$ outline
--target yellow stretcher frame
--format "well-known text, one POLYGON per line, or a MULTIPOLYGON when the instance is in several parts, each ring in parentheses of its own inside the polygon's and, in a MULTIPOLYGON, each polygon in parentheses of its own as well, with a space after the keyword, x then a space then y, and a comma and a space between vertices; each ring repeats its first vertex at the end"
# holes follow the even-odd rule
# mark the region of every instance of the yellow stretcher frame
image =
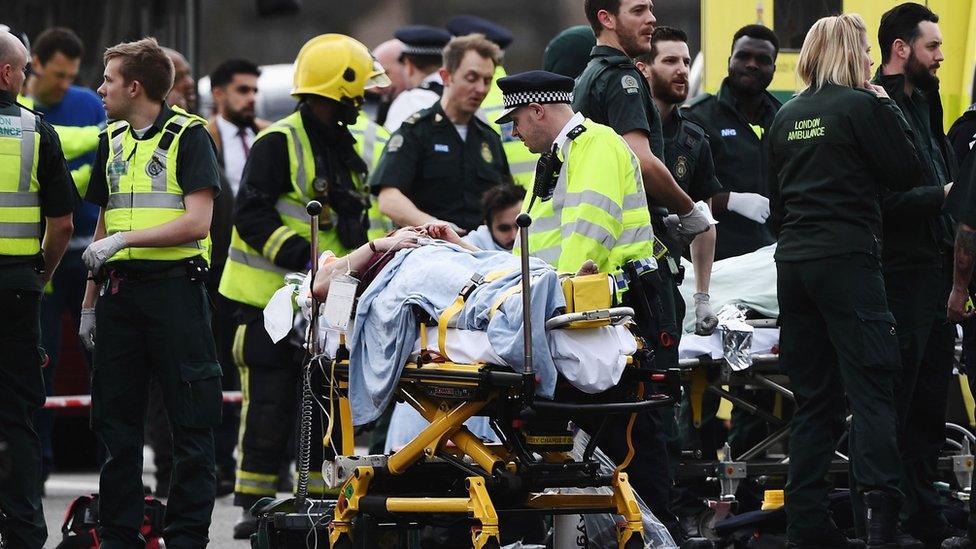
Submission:
MULTIPOLYGON (((485 478, 472 475, 464 479, 467 490, 467 497, 432 497, 386 496, 375 493, 374 484, 378 473, 394 478, 442 453, 469 459, 488 474, 499 472, 518 473, 521 463, 501 444, 487 444, 474 435, 464 426, 464 422, 500 399, 512 397, 504 391, 519 392, 522 388, 513 382, 520 374, 506 372, 511 383, 485 388, 486 364, 462 364, 453 362, 427 363, 418 360, 407 363, 397 388, 398 398, 412 406, 431 423, 420 434, 388 458, 385 470, 378 471, 372 466, 358 466, 340 489, 333 520, 329 526, 329 547, 353 547, 353 522, 358 514, 369 511, 364 504, 371 496, 374 509, 379 503, 386 514, 459 513, 474 519, 478 525, 472 528, 471 543, 475 549, 500 547, 498 514, 485 478), (469 400, 455 400, 430 396, 423 390, 430 387, 487 389, 482 397, 469 400)), ((618 526, 618 549, 643 547, 644 534, 641 513, 627 475, 618 466, 609 485, 613 493, 607 495, 527 493, 519 508, 556 514, 615 513, 625 518, 618 526)), ((348 361, 335 365, 335 383, 340 393, 339 408, 341 418, 351 417, 348 399, 348 361)), ((546 463, 560 464, 570 460, 569 454, 549 452, 540 454, 546 463)), ((352 446, 352 429, 342 429, 344 453, 352 446)), ((674 397, 663 399, 656 394, 660 406, 673 404, 674 397)), ((633 368, 634 360, 631 356, 628 367, 633 368)))

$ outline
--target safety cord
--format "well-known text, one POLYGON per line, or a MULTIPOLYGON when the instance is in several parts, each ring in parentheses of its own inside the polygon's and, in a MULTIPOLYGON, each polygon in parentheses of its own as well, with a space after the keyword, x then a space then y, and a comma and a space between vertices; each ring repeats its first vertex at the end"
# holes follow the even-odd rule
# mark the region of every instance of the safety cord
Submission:
POLYGON ((311 385, 311 356, 309 361, 303 365, 304 373, 303 377, 299 441, 298 476, 296 498, 299 502, 304 503, 308 493, 311 444, 312 408, 313 395, 311 385))
MULTIPOLYGON (((637 413, 630 414, 630 418, 626 430, 626 438, 628 450, 627 454, 623 462, 615 469, 615 473, 619 473, 628 467, 635 454, 635 450, 632 439, 632 431, 637 417, 637 413)), ((644 383, 639 383, 638 386, 637 395, 638 401, 642 400, 644 395, 644 383)))

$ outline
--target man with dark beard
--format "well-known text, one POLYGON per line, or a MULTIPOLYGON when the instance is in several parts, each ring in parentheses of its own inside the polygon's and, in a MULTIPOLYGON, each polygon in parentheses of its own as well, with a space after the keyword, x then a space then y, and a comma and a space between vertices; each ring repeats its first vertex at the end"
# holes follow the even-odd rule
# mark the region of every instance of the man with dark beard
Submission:
MULTIPOLYGON (((707 135, 701 126, 686 119, 678 108, 688 97, 688 78, 691 62, 686 33, 678 29, 658 26, 652 34, 650 51, 635 58, 637 67, 646 78, 651 88, 654 102, 661 117, 664 146, 664 162, 677 183, 695 202, 703 201, 711 205, 712 197, 723 189, 716 177, 707 135)), ((695 272, 696 332, 700 335, 710 335, 718 323, 710 305, 708 293, 711 268, 714 256, 716 231, 711 228, 695 237, 690 246, 690 255, 695 272)), ((679 264, 685 248, 680 243, 663 235, 670 259, 679 264)), ((680 323, 685 313, 684 303, 675 285, 676 317, 680 323)))
MULTIPOLYGON (((214 245, 212 254, 210 275, 207 282, 208 290, 214 301, 214 333, 223 374, 222 385, 227 390, 240 390, 240 379, 233 359, 232 348, 237 323, 234 316, 237 310, 236 303, 218 293, 219 282, 224 270, 231 239, 234 203, 239 189, 244 167, 257 133, 269 126, 270 122, 256 118, 255 109, 260 68, 252 62, 244 59, 230 59, 220 64, 209 76, 215 113, 206 126, 216 147, 221 176, 221 194, 215 201, 211 233, 214 245)), ((239 428, 239 406, 225 402, 221 426, 216 427, 214 435, 218 480, 218 497, 234 491, 236 462, 233 456, 239 428)))
MULTIPOLYGON (((900 108, 914 133, 914 144, 923 166, 923 176, 912 190, 887 193, 883 202, 883 266, 888 305, 897 322, 902 370, 895 387, 902 466, 902 490, 906 495, 902 510, 904 530, 929 545, 936 545, 953 532, 945 518, 939 496, 933 485, 938 473, 936 464, 943 444, 947 394, 953 360, 955 328, 947 322, 946 305, 951 288, 953 269, 953 220, 941 210, 954 178, 955 162, 943 130, 943 115, 936 73, 943 59, 939 16, 920 4, 904 3, 883 14, 878 33, 883 62, 873 81, 883 86, 900 108)), ((890 503, 897 513, 899 501, 890 503)))
MULTIPOLYGON (((716 176, 707 134, 701 126, 687 119, 678 107, 687 99, 689 70, 691 61, 686 32, 668 27, 657 27, 652 34, 650 52, 635 57, 636 65, 650 85, 654 103, 661 116, 664 144, 664 162, 677 183, 695 202, 704 201, 711 206, 713 196, 723 190, 716 176)), ((700 335, 711 335, 719 322, 709 303, 710 275, 714 257, 716 232, 714 227, 696 236, 690 245, 690 254, 695 274, 695 332, 700 335)), ((676 471, 682 450, 686 448, 719 448, 725 439, 724 426, 713 418, 703 423, 701 429, 694 429, 689 401, 686 397, 681 404, 678 425, 667 423, 668 454, 672 471, 676 471)), ((685 522, 692 523, 691 517, 706 510, 703 497, 709 488, 701 482, 678 482, 672 491, 672 511, 685 522)), ((668 251, 667 261, 679 264, 685 249, 682 243, 663 236, 668 251)), ((685 303, 678 288, 681 281, 674 279, 673 290, 676 317, 680 325, 685 316, 685 303)), ((716 407, 718 399, 708 399, 716 407)), ((683 330, 677 330, 679 337, 683 330)))

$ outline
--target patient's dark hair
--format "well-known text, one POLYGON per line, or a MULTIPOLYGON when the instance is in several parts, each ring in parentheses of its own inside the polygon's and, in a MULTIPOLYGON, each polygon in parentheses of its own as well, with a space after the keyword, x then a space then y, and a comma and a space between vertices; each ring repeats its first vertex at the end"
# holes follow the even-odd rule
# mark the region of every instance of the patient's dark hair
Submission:
POLYGON ((525 199, 526 192, 524 188, 510 183, 503 183, 487 190, 482 197, 482 206, 484 214, 484 220, 490 226, 493 218, 496 213, 511 207, 525 199))

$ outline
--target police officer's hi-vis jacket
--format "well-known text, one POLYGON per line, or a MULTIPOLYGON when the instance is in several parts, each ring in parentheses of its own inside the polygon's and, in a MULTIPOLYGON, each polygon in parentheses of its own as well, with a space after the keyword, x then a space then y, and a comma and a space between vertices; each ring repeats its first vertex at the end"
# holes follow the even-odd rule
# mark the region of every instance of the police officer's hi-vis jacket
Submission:
POLYGON ((529 253, 546 261, 560 271, 576 272, 587 259, 592 260, 601 272, 618 273, 627 261, 651 259, 654 238, 638 161, 621 137, 611 129, 576 114, 567 125, 570 135, 562 142, 557 138, 557 154, 563 163, 551 199, 541 200, 537 198, 529 210, 530 198, 524 202, 523 211, 527 211, 534 220, 529 232, 529 253))

